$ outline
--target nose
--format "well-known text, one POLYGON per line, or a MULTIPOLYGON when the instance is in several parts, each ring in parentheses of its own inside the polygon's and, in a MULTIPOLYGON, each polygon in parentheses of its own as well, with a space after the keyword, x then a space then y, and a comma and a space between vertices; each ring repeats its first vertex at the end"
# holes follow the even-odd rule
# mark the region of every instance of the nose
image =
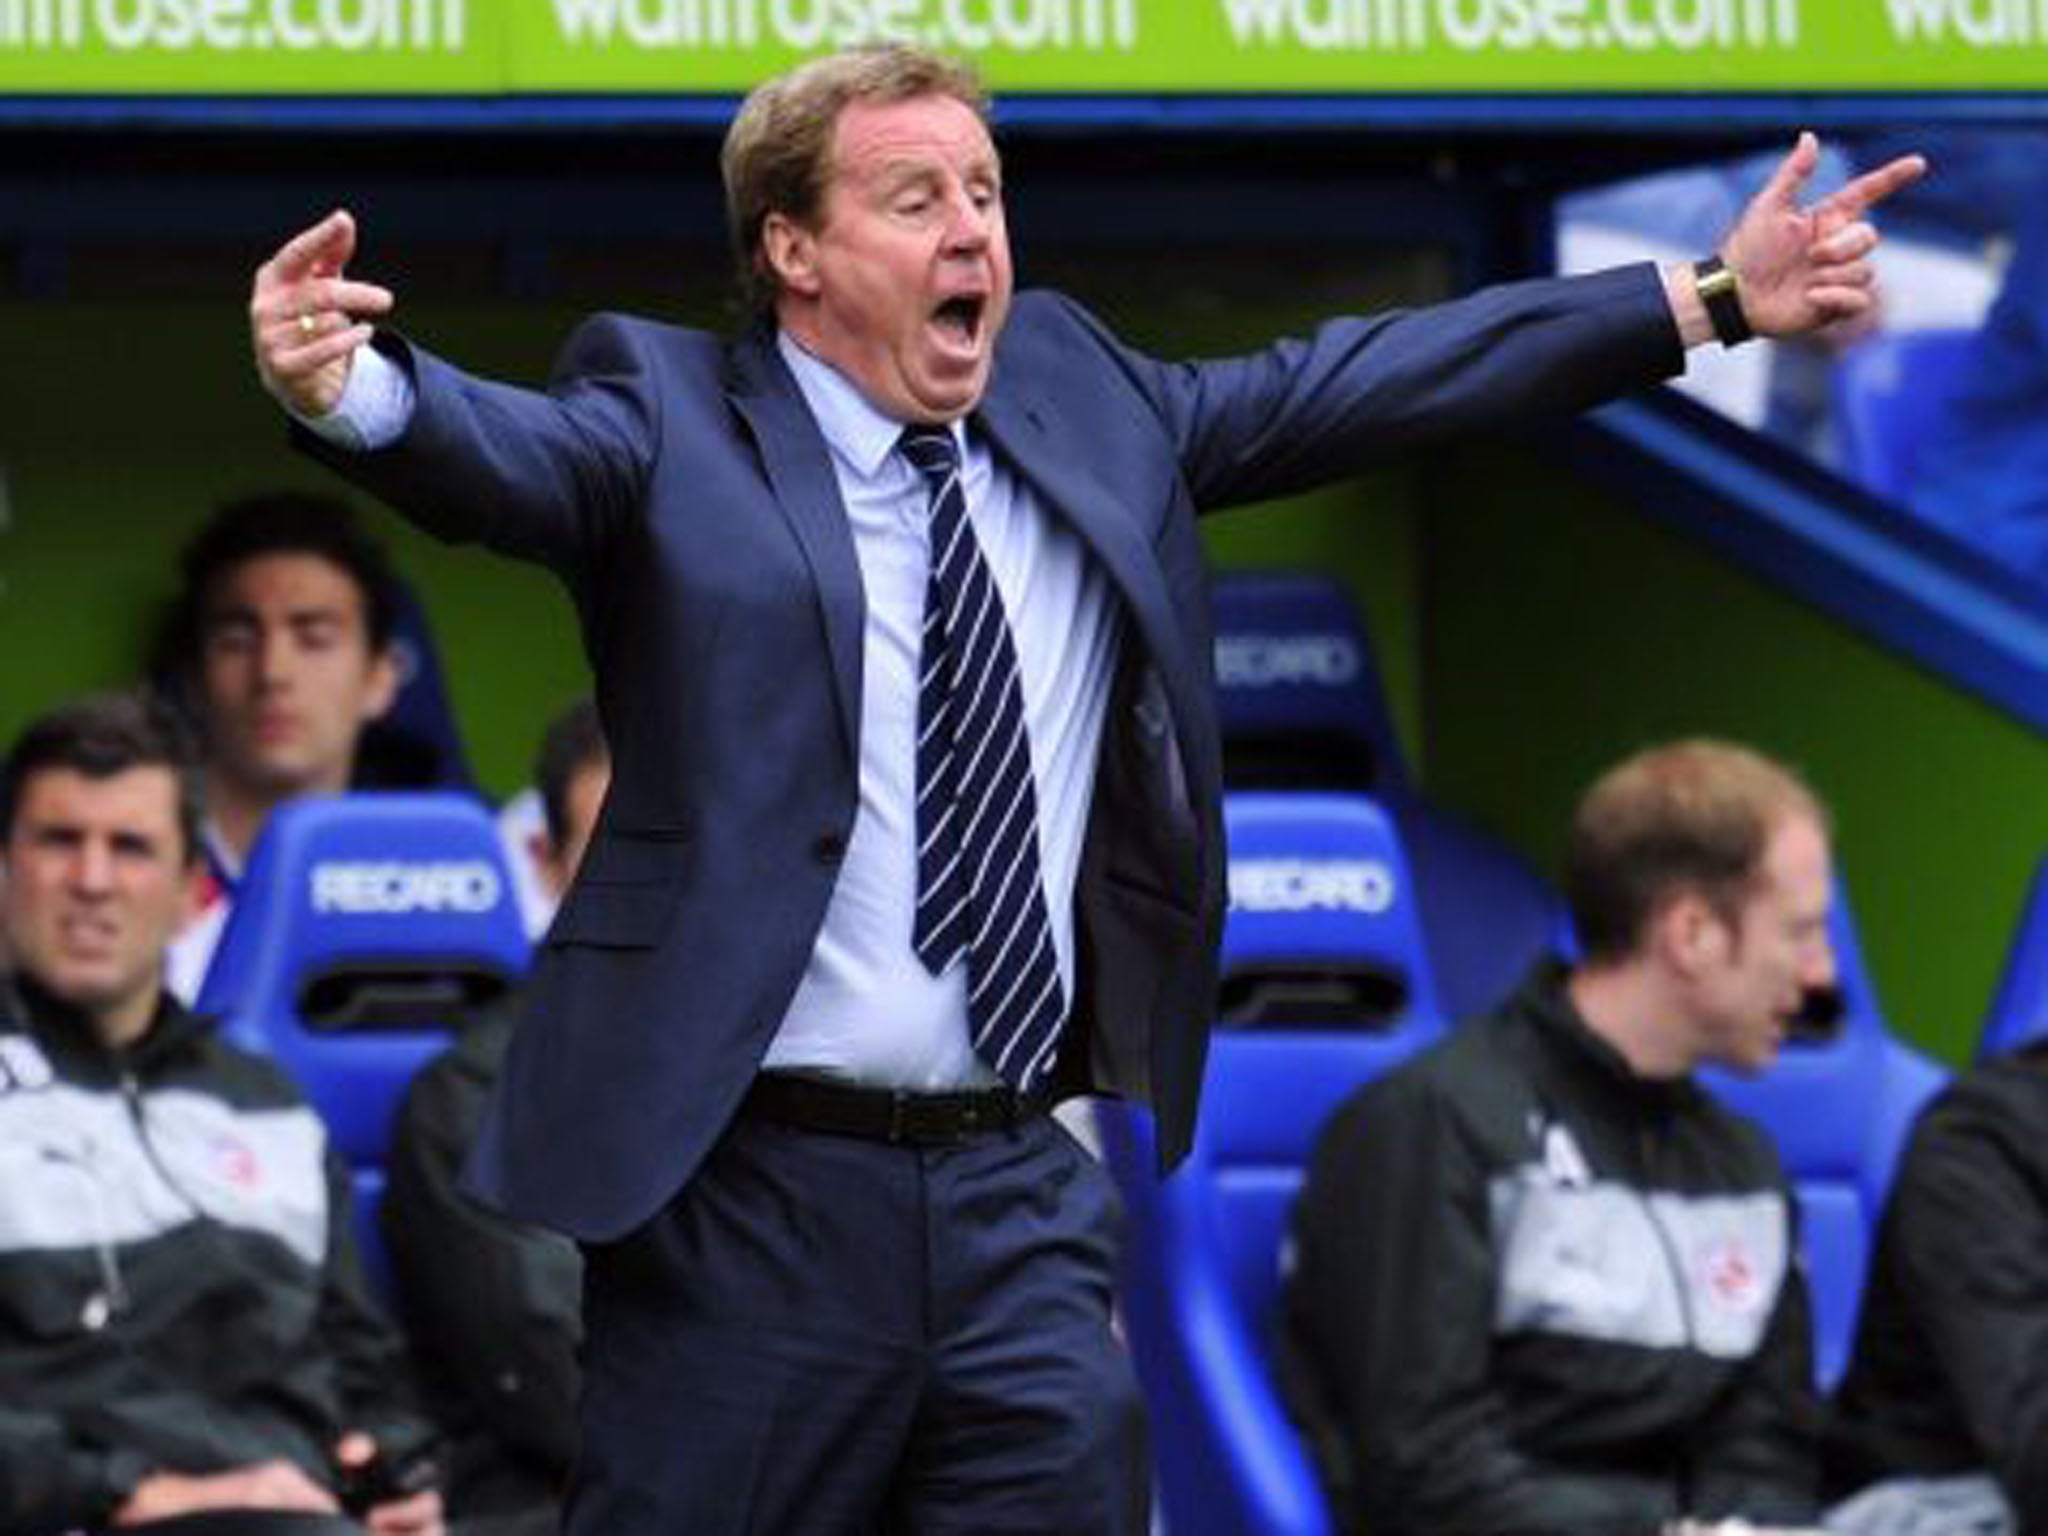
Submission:
POLYGON ((956 190, 951 200, 952 215, 949 222, 947 243, 950 250, 967 253, 976 252, 987 246, 991 238, 997 205, 992 199, 978 202, 974 194, 963 188, 956 190))
POLYGON ((293 648, 291 637, 282 629, 265 631, 256 641, 257 672, 259 682, 267 686, 274 686, 284 681, 289 674, 293 648))
POLYGON ((97 839, 88 839, 77 846, 70 873, 73 888, 84 894, 103 894, 112 887, 113 865, 112 851, 105 843, 97 839))
POLYGON ((1803 980, 1808 987, 1822 987, 1834 985, 1838 979, 1838 966, 1837 957, 1831 940, 1823 934, 1815 942, 1807 957, 1807 970, 1803 980))

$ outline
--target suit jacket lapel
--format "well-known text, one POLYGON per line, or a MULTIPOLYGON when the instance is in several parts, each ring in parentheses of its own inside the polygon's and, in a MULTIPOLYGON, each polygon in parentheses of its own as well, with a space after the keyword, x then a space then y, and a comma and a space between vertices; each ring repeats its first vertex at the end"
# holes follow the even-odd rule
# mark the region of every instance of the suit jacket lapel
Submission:
POLYGON ((857 761, 863 664, 864 590, 850 526, 832 469, 828 449, 793 378, 775 353, 770 333, 757 328, 734 345, 733 404, 750 426, 780 509, 791 526, 813 575, 850 762, 857 761))
MULTIPOLYGON (((1073 452, 1072 444, 1086 441, 1086 433, 1062 432, 1050 404, 998 383, 978 407, 977 418, 997 450, 1030 483, 1046 509, 1069 524, 1080 535, 1107 572, 1134 619, 1153 659, 1165 660, 1182 655, 1182 648, 1153 553, 1145 536, 1102 483, 1073 452)), ((1176 688, 1179 678, 1167 678, 1168 688, 1176 688)))
MULTIPOLYGON (((1079 534, 1102 565, 1136 629, 1149 674, 1163 691, 1172 751, 1178 755, 1182 785, 1206 786, 1213 782, 1213 769, 1205 769, 1208 713, 1199 695, 1203 685, 1191 660, 1191 646, 1205 643, 1207 636, 1187 633, 1199 620, 1184 625, 1173 609, 1152 539, 1073 447, 1089 441, 1089 434, 1061 422, 1051 402, 1012 388, 992 388, 976 414, 994 447, 1031 486, 1048 514, 1061 518, 1079 534)), ((1189 853, 1199 890, 1202 849, 1191 843, 1189 853)), ((1133 707, 1141 717, 1147 708, 1142 691, 1133 707)), ((1198 796, 1190 810, 1207 803, 1198 796)), ((1124 727, 1112 718, 1112 733, 1124 727)))

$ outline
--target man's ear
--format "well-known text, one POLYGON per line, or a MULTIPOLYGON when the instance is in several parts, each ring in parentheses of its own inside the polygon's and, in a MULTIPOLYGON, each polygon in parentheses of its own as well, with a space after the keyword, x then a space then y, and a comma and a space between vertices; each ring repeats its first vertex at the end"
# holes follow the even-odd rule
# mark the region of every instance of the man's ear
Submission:
POLYGON ((805 298, 814 297, 818 293, 817 242, 812 231, 783 213, 775 212, 767 215, 762 225, 760 249, 767 264, 785 290, 805 298))
POLYGON ((396 644, 387 644, 373 657, 364 703, 362 718, 365 723, 382 718, 391 708, 401 685, 403 670, 396 644))
POLYGON ((1667 964, 1680 974, 1691 978, 1704 968, 1725 958, 1731 937, 1727 925, 1711 902, 1700 892, 1681 890, 1667 898, 1652 920, 1656 943, 1667 964))

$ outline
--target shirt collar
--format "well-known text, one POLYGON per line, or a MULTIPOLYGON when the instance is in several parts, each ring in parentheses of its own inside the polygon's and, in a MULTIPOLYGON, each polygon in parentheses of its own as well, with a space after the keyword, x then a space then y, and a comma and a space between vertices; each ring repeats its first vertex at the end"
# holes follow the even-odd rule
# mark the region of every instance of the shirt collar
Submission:
POLYGON ((240 883, 244 870, 244 861, 237 855, 212 819, 208 818, 201 826, 200 850, 211 877, 224 892, 232 892, 240 883))
POLYGON ((7 980, 13 996, 0 1005, 0 1028, 7 1027, 9 1014, 20 1013, 19 1023, 66 1041, 73 1049, 86 1051, 102 1062, 122 1057, 138 1065, 148 1065, 178 1050, 212 1027, 212 1019, 189 1012, 166 987, 160 990, 155 1010, 147 1030, 123 1052, 111 1052, 101 1043, 96 1027, 81 1009, 58 998, 25 973, 18 972, 7 980))
MULTIPOLYGON (((803 348, 786 330, 777 330, 777 346, 830 449, 862 480, 878 476, 904 430, 904 424, 886 415, 869 402, 842 372, 803 348)), ((962 422, 956 421, 948 425, 958 450, 965 451, 962 422)))

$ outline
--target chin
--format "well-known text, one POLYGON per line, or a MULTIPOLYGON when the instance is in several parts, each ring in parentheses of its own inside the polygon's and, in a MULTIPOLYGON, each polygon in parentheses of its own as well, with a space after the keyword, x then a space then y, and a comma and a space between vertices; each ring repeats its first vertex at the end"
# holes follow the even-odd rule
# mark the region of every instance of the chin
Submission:
POLYGON ((51 996, 70 1008, 86 1013, 98 1013, 119 998, 121 989, 117 981, 102 968, 82 966, 61 967, 38 979, 51 996))
POLYGON ((968 414, 978 403, 983 391, 978 380, 973 387, 952 387, 921 392, 918 402, 919 409, 932 422, 949 423, 968 414))

